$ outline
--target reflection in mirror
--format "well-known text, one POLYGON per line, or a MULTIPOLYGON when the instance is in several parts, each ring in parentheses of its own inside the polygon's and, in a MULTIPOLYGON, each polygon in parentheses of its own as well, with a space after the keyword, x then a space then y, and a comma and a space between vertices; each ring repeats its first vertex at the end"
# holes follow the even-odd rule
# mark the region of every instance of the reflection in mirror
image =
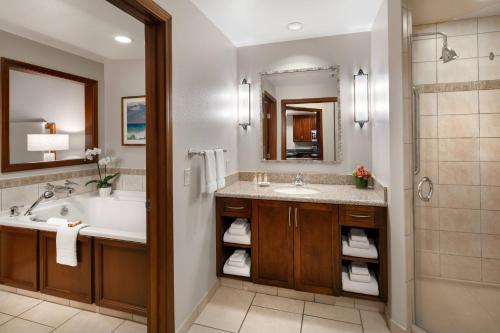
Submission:
POLYGON ((265 73, 261 74, 262 106, 262 117, 263 159, 270 161, 311 161, 338 162, 340 143, 340 121, 338 67, 334 66, 325 68, 265 73))

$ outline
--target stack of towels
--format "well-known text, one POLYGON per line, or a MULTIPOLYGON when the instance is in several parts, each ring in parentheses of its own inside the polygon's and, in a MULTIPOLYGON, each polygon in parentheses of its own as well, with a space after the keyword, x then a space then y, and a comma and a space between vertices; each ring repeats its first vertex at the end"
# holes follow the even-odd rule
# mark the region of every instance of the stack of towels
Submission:
POLYGON ((342 251, 343 255, 367 258, 374 259, 378 259, 378 252, 373 240, 373 239, 367 237, 364 230, 357 228, 351 228, 347 237, 342 235, 342 251))
POLYGON ((342 289, 345 291, 377 296, 379 295, 379 289, 377 280, 372 270, 369 270, 366 263, 355 262, 351 262, 348 267, 343 266, 342 279, 342 289))
POLYGON ((223 240, 224 242, 231 243, 250 245, 251 243, 251 231, 250 224, 247 219, 241 218, 237 218, 231 225, 229 229, 224 233, 223 240))
POLYGON ((229 257, 224 265, 223 270, 223 274, 236 275, 241 276, 250 277, 251 267, 251 258, 245 250, 238 249, 234 251, 234 253, 229 257))

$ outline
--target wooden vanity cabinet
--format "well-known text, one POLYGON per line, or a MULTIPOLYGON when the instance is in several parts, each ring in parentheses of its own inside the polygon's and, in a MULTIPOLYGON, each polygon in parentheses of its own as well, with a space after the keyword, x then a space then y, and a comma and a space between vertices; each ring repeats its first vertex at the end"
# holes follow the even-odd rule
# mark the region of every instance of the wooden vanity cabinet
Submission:
POLYGON ((0 283, 17 288, 33 291, 38 291, 38 230, 23 228, 0 226, 0 283))
POLYGON ((317 129, 316 120, 316 115, 293 115, 293 142, 312 142, 311 131, 317 129))

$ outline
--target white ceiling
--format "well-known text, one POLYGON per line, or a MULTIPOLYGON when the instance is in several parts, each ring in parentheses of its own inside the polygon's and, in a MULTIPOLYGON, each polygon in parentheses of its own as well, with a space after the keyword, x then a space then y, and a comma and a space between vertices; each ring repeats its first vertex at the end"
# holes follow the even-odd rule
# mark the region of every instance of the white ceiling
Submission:
POLYGON ((374 19, 378 12, 382 0, 191 0, 215 25, 219 27, 228 38, 237 46, 244 46, 293 40, 367 31, 371 30, 374 19), (299 31, 289 31, 286 24, 297 21, 304 23, 304 28, 299 31))
POLYGON ((436 23, 460 19, 488 16, 500 15, 500 0, 411 0, 410 4, 412 13, 412 21, 414 25, 436 23))
POLYGON ((144 25, 106 1, 98 0, 0 0, 0 29, 45 44, 97 60, 110 59, 114 60, 123 59, 139 59, 144 58, 144 25), (131 44, 120 44, 114 41, 114 35, 125 35, 134 39, 131 44))

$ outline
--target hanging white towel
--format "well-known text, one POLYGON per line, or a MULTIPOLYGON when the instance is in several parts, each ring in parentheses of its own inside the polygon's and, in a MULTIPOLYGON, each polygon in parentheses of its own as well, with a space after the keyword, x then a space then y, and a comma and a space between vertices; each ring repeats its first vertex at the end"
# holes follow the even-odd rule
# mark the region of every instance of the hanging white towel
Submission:
POLYGON ((365 275, 359 274, 354 274, 352 265, 349 265, 349 278, 351 281, 358 282, 367 283, 371 281, 371 277, 370 274, 365 275))
POLYGON ((359 293, 368 295, 377 296, 379 295, 379 288, 377 280, 375 276, 371 270, 370 273, 370 282, 367 283, 363 282, 356 282, 350 280, 347 268, 343 265, 342 272, 342 290, 349 292, 359 293))
POLYGON ((348 239, 346 236, 342 236, 342 251, 343 255, 374 259, 378 259, 378 252, 372 239, 370 237, 369 241, 370 245, 368 249, 363 249, 350 247, 348 243, 348 239))
POLYGON ((84 228, 88 226, 87 224, 80 224, 71 228, 66 225, 62 225, 57 228, 56 243, 56 261, 58 264, 76 267, 78 263, 77 260, 77 237, 80 229, 84 228))
POLYGON ((225 185, 225 178, 226 174, 225 165, 225 156, 223 149, 217 149, 215 150, 216 170, 216 175, 217 189, 222 189, 225 185))
POLYGON ((229 243, 234 243, 239 244, 250 245, 251 243, 251 231, 250 231, 245 235, 232 235, 226 230, 223 237, 223 241, 229 243))
POLYGON ((208 193, 213 193, 217 188, 216 173, 216 169, 215 154, 213 150, 206 150, 205 153, 204 157, 205 167, 205 192, 208 193))
POLYGON ((225 274, 241 276, 250 277, 251 267, 251 257, 247 256, 245 263, 243 267, 237 267, 229 265, 228 261, 224 264, 223 269, 223 273, 225 274))
POLYGON ((350 263, 352 273, 358 275, 364 275, 369 276, 369 271, 366 263, 362 262, 351 262, 351 265, 350 263))
POLYGON ((350 228, 350 236, 351 240, 356 241, 363 242, 368 239, 367 238, 366 234, 364 230, 365 229, 355 228, 350 228))

